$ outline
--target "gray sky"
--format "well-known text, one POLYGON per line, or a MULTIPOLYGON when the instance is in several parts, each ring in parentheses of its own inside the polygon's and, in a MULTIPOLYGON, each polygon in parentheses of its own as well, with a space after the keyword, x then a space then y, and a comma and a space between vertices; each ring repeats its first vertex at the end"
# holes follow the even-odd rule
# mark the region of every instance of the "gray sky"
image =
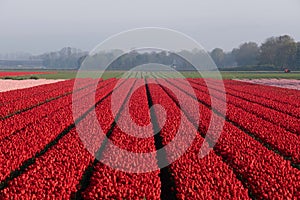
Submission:
POLYGON ((243 42, 250 41, 261 43, 268 37, 289 34, 300 42, 300 0, 207 0, 203 1, 195 0, 79 0, 0 0, 0 53, 8 52, 23 51, 35 54, 58 50, 66 46, 76 47, 85 50, 90 50, 109 36, 128 29, 148 26, 162 27, 174 29, 189 35, 199 42, 205 49, 210 50, 217 46, 229 51, 243 42))

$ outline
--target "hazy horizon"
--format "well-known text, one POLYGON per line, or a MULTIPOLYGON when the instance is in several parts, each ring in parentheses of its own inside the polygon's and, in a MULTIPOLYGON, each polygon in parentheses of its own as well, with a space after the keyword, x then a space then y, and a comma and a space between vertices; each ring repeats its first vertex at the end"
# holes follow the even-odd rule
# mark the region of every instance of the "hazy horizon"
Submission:
POLYGON ((99 43, 110 36, 125 30, 142 27, 161 27, 173 29, 187 34, 199 42, 206 50, 210 51, 214 48, 218 47, 228 51, 244 42, 253 41, 259 44, 269 37, 287 34, 293 37, 296 41, 300 41, 300 30, 299 26, 300 12, 300 1, 296 0, 267 0, 261 1, 257 0, 249 1, 232 0, 224 1, 220 0, 200 1, 173 1, 169 0, 163 1, 141 1, 133 0, 129 2, 120 0, 102 1, 89 0, 77 2, 69 0, 46 0, 42 1, 34 0, 21 1, 13 0, 0 0, 0 22, 1 26, 0 37, 1 42, 0 53, 19 52, 25 52, 36 54, 59 50, 64 47, 68 46, 88 51, 92 49, 99 43))

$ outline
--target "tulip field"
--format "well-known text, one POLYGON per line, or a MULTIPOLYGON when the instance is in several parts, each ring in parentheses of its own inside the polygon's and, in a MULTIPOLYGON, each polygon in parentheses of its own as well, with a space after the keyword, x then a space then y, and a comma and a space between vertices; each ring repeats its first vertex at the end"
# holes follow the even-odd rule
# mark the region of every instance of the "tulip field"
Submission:
POLYGON ((52 74, 56 72, 44 72, 40 71, 42 72, 34 71, 9 71, 11 72, 4 71, 0 71, 0 77, 4 77, 17 76, 35 75, 40 74, 52 74))
POLYGON ((219 80, 196 78, 180 79, 176 78, 151 77, 153 78, 112 78, 100 80, 89 78, 73 79, 22 89, 0 92, 0 199, 156 199, 300 199, 300 90, 288 89, 256 84, 233 80, 224 80, 226 100, 221 97, 223 93, 219 80), (187 150, 172 163, 173 151, 185 144, 180 140, 173 149, 169 148, 158 157, 156 152, 172 142, 179 130, 187 134, 194 133, 195 137, 187 150), (205 140, 212 116, 217 120, 224 120, 222 131, 211 151, 202 159, 199 155, 201 146, 211 146, 205 140), (149 161, 138 165, 126 155, 115 151, 116 146, 121 149, 136 153, 153 153, 149 155, 149 161), (121 158, 128 170, 134 168, 141 171, 148 166, 157 166, 157 170, 140 173, 133 173, 116 169, 104 163, 110 163, 119 166, 118 159, 112 158, 121 158), (134 129, 132 122, 145 127, 150 124, 150 136, 142 138, 127 134, 134 129), (112 100, 114 91, 118 92, 117 115, 112 112, 112 100), (167 116, 165 120, 160 117, 162 111, 158 109, 150 109, 154 104, 163 107, 167 116), (91 130, 97 130, 92 112, 93 108, 96 114, 97 121, 104 133, 91 130), (78 132, 78 128, 84 128, 88 134, 83 140, 78 132), (75 101, 79 106, 75 114, 71 108, 75 101), (199 109, 199 119, 195 116, 193 104, 199 109), (168 166, 158 169, 162 162, 169 162, 168 166), (119 127, 118 121, 122 121, 127 131, 119 127), (226 103, 226 113, 221 113, 223 104, 226 103), (184 99, 185 106, 180 105, 179 99, 184 99), (94 98, 94 103, 90 104, 89 98, 94 98), (162 128, 156 133, 156 125, 162 128), (128 105, 129 113, 124 106, 128 105), (76 80, 77 88, 73 87, 76 80), (194 94, 189 92, 191 87, 194 94), (88 142, 89 149, 85 148, 88 142))

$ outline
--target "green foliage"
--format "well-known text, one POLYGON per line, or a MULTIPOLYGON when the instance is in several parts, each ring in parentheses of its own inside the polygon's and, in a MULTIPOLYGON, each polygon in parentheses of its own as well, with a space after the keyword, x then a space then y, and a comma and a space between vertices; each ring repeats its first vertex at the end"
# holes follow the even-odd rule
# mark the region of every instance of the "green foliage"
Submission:
POLYGON ((106 65, 108 70, 129 70, 134 67, 139 66, 144 64, 155 63, 161 64, 174 67, 177 71, 186 70, 194 70, 193 66, 185 59, 192 60, 199 59, 203 65, 207 65, 207 63, 211 62, 208 57, 206 52, 199 50, 187 51, 183 50, 175 53, 169 53, 165 51, 154 52, 142 52, 132 51, 128 53, 122 53, 118 54, 117 58, 111 64, 110 62, 114 57, 114 52, 99 52, 94 55, 86 57, 86 59, 84 62, 84 67, 89 70, 98 70, 100 65, 103 69, 106 65))
POLYGON ((261 46, 261 51, 259 59, 260 64, 271 64, 282 70, 287 67, 295 70, 296 69, 295 64, 295 59, 297 51, 297 45, 293 38, 287 35, 283 35, 285 36, 274 37, 268 38, 261 46))
POLYGON ((241 45, 240 46, 236 51, 235 54, 235 59, 238 65, 239 66, 256 65, 258 62, 258 57, 260 50, 258 46, 255 42, 249 42, 241 45))
POLYGON ((221 69, 221 71, 278 71, 278 69, 273 65, 247 65, 243 66, 237 66, 237 67, 221 69))
POLYGON ((210 54, 210 55, 214 61, 217 66, 217 67, 221 68, 224 67, 225 54, 223 50, 219 48, 215 48, 210 54))
POLYGON ((9 80, 7 79, 14 80, 25 80, 29 78, 22 76, 15 76, 9 77, 11 76, 7 76, 2 79, 5 79, 9 80))
POLYGON ((295 61, 295 62, 294 66, 297 67, 295 68, 299 70, 300 68, 300 42, 298 42, 297 45, 297 50, 294 61, 295 61))
MULTIPOLYGON (((211 66, 211 59, 208 59, 207 52, 200 50, 183 50, 175 53, 163 51, 143 52, 132 51, 127 53, 117 49, 106 52, 107 51, 99 52, 94 55, 90 55, 77 49, 68 47, 56 52, 46 53, 38 56, 34 56, 33 59, 37 59, 48 69, 64 69, 68 70, 73 69, 79 69, 80 65, 88 66, 87 70, 98 70, 99 66, 104 67, 108 66, 107 70, 128 70, 140 65, 151 63, 157 63, 173 67, 178 71, 186 71, 193 70, 193 66, 186 59, 201 63, 201 67, 211 66), (118 58, 111 63, 112 58, 118 58)), ((282 70, 287 67, 293 71, 300 70, 300 42, 296 43, 292 37, 284 34, 283 36, 271 37, 265 40, 260 46, 254 42, 246 42, 229 52, 225 52, 220 48, 213 49, 210 53, 211 57, 219 69, 221 68, 252 66, 260 66, 263 68, 253 68, 253 70, 266 70, 262 67, 265 65, 274 66, 276 70, 282 70)))
POLYGON ((29 79, 39 80, 38 79, 40 78, 36 76, 30 76, 29 79))
MULTIPOLYGON (((241 79, 245 78, 249 79, 264 78, 275 78, 296 79, 300 79, 300 72, 293 71, 290 73, 284 73, 281 71, 255 71, 253 70, 262 69, 268 69, 274 67, 269 65, 265 65, 261 66, 247 66, 240 71, 233 71, 221 71, 222 79, 241 79)), ((171 72, 162 72, 159 71, 155 72, 132 72, 131 77, 145 78, 146 76, 150 78, 179 78, 177 73, 171 72)), ((71 79, 76 77, 76 71, 58 71, 52 74, 44 74, 34 75, 38 78, 43 79, 71 79)), ((126 71, 106 71, 102 77, 103 79, 114 78, 120 78, 126 71)), ((188 78, 203 78, 202 75, 197 72, 193 71, 181 71, 181 76, 188 78)), ((82 77, 99 78, 95 76, 95 71, 87 71, 82 74, 82 77)), ((30 76, 25 76, 21 77, 2 77, 5 79, 22 80, 30 78, 30 76)), ((204 75, 204 77, 210 77, 214 78, 218 72, 209 72, 204 75)), ((228 70, 227 68, 222 70, 228 70)))
POLYGON ((259 46, 253 42, 247 42, 240 45, 239 48, 234 48, 230 53, 224 53, 222 49, 218 48, 214 49, 211 53, 211 57, 219 68, 227 67, 225 68, 234 67, 236 63, 238 67, 234 70, 283 70, 284 68, 288 68, 292 70, 300 70, 300 42, 296 43, 293 38, 287 35, 276 37, 271 37, 269 38, 259 46), (272 66, 267 68, 266 66, 272 66), (230 60, 230 62, 227 61, 230 60))

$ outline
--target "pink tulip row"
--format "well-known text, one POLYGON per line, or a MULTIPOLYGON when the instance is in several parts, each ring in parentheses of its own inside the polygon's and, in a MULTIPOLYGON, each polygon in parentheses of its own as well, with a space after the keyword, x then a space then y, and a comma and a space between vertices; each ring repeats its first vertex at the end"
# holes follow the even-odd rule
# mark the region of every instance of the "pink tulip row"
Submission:
MULTIPOLYGON (((40 121, 45 117, 60 109, 62 109, 72 103, 72 93, 70 93, 70 94, 41 105, 33 108, 22 113, 17 115, 14 115, 8 118, 1 121, 0 126, 0 140, 11 135, 28 126, 37 121, 40 121)), ((85 86, 75 91, 75 93, 79 93, 77 97, 78 99, 83 97, 84 96, 89 93, 91 88, 89 86, 85 86)), ((104 87, 104 84, 99 84, 98 87, 104 87)))
POLYGON ((22 100, 31 98, 37 95, 44 94, 46 90, 48 92, 50 92, 59 89, 61 89, 60 86, 61 85, 65 87, 72 87, 73 83, 74 85, 74 80, 64 80, 66 81, 61 81, 59 85, 56 83, 45 84, 33 87, 22 89, 13 90, 5 92, 0 93, 0 105, 10 104, 19 101, 17 100, 22 100))
POLYGON ((200 84, 204 84, 206 82, 216 86, 220 85, 220 83, 223 83, 225 87, 227 92, 231 94, 235 94, 235 92, 242 93, 244 93, 244 95, 249 95, 256 98, 261 99, 265 99, 273 101, 276 103, 278 103, 286 105, 292 105, 295 107, 299 107, 300 105, 299 101, 300 99, 299 91, 297 90, 290 89, 286 89, 278 87, 264 85, 245 82, 242 81, 228 80, 201 79, 193 78, 195 79, 189 78, 188 80, 192 82, 200 84), (277 95, 280 94, 282 95, 277 95))
MULTIPOLYGON (((28 95, 24 95, 26 98, 19 99, 15 101, 11 101, 11 103, 8 103, 0 106, 0 118, 8 116, 8 115, 16 113, 16 112, 30 108, 46 102, 52 99, 61 97, 62 96, 72 92, 73 90, 73 80, 69 80, 62 83, 58 83, 54 85, 53 86, 53 90, 48 91, 47 85, 46 88, 43 89, 42 93, 38 94, 32 96, 28 91, 28 95)), ((82 86, 86 86, 88 84, 84 81, 83 80, 82 85, 82 86)), ((88 81, 89 84, 92 81, 88 81)))
POLYGON ((244 82, 231 80, 226 80, 225 83, 226 88, 239 91, 243 91, 244 93, 251 94, 258 97, 264 98, 283 103, 284 104, 291 104, 295 106, 296 107, 300 107, 300 96, 299 91, 290 89, 285 89, 277 87, 262 85, 256 84, 252 84, 244 82), (277 95, 280 94, 282 95, 277 95))

